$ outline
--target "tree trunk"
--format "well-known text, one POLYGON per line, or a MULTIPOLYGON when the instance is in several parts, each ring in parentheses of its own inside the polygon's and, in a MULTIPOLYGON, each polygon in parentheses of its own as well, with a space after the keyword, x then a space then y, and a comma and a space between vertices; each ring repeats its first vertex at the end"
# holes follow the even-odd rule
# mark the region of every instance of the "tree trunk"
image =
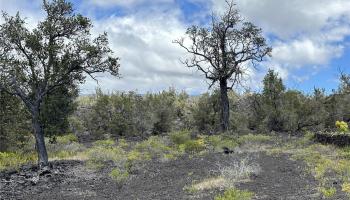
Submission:
POLYGON ((227 91, 227 81, 225 78, 224 80, 220 80, 220 117, 221 127, 221 131, 227 131, 229 127, 229 101, 227 91))
POLYGON ((42 124, 39 117, 40 110, 38 106, 32 111, 32 123, 34 131, 34 133, 36 141, 36 148, 38 155, 38 162, 39 168, 41 168, 45 166, 48 166, 48 156, 45 144, 44 136, 44 132, 42 126, 42 124))

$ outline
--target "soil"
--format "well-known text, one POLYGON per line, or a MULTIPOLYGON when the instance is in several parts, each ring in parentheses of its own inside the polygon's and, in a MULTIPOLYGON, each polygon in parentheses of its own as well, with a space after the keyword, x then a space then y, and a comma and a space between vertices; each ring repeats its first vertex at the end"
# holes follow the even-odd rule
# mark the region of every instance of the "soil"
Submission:
MULTIPOLYGON (((0 172, 0 199, 33 199, 63 199, 68 200, 91 199, 102 200, 106 199, 129 200, 168 200, 191 199, 214 199, 214 195, 224 192, 219 190, 205 191, 197 193, 191 193, 185 190, 186 186, 190 186, 194 182, 218 175, 218 166, 227 166, 236 161, 248 158, 253 162, 259 165, 261 169, 259 173, 251 175, 250 181, 237 184, 237 188, 251 191, 255 193, 254 199, 261 200, 305 200, 322 199, 317 190, 317 183, 313 177, 306 172, 304 163, 300 161, 293 161, 286 155, 271 156, 261 152, 230 153, 229 154, 219 153, 211 153, 201 156, 191 157, 187 155, 177 159, 168 161, 153 160, 146 163, 132 174, 130 179, 125 183, 121 185, 112 180, 108 175, 113 165, 109 165, 100 171, 89 170, 83 161, 55 161, 51 163, 51 171, 42 170, 38 171, 35 166, 24 166, 17 171, 12 171, 0 172)), ((336 196, 331 199, 348 199, 344 196, 336 196)))

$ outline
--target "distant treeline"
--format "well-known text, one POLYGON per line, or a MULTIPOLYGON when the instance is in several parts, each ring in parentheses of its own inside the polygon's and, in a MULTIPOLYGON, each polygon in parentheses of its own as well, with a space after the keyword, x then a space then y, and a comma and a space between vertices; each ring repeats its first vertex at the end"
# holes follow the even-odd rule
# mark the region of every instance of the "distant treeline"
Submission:
MULTIPOLYGON (((177 92, 173 89, 156 93, 141 95, 134 92, 117 92, 110 94, 105 94, 98 88, 95 95, 78 97, 76 89, 66 89, 62 88, 61 91, 49 96, 45 101, 42 107, 42 119, 45 125, 45 134, 50 137, 72 132, 78 135, 87 134, 97 139, 107 137, 138 137, 143 138, 153 135, 163 134, 175 130, 188 129, 198 133, 207 134, 215 134, 220 130, 219 113, 219 91, 215 90, 198 96, 190 96, 184 92, 177 92)), ((339 88, 327 95, 323 89, 314 89, 313 94, 305 94, 301 91, 286 89, 282 81, 274 71, 270 70, 263 80, 263 89, 261 93, 249 92, 239 94, 229 91, 230 111, 230 132, 235 133, 254 131, 259 132, 268 132, 273 131, 294 133, 306 130, 318 130, 333 129, 336 120, 350 121, 350 76, 341 74, 339 88)), ((26 137, 31 135, 30 117, 26 112, 21 102, 11 95, 1 92, 0 129, 1 151, 20 145, 26 141, 26 137)))

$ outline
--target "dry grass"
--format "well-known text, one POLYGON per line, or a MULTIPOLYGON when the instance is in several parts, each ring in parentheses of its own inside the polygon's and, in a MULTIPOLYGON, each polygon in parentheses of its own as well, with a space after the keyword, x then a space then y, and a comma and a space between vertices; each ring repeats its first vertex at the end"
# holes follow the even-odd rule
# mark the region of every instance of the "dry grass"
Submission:
POLYGON ((219 188, 223 188, 226 184, 226 179, 222 177, 213 177, 215 178, 211 178, 205 179, 202 181, 198 183, 192 185, 191 189, 195 191, 199 191, 210 190, 219 188))
MULTIPOLYGON (((64 160, 71 160, 86 161, 89 159, 88 155, 84 152, 78 152, 77 154, 72 156, 66 157, 65 156, 64 160)), ((49 161, 62 160, 62 158, 60 157, 53 157, 49 158, 49 161)))
POLYGON ((185 188, 188 191, 193 193, 194 192, 209 190, 218 189, 222 189, 220 190, 234 188, 236 183, 240 182, 249 181, 250 175, 254 173, 257 174, 262 170, 258 165, 253 163, 251 159, 248 157, 238 161, 218 165, 217 171, 220 175, 216 177, 208 178, 196 183, 189 187, 185 188))
POLYGON ((252 162, 252 160, 248 157, 238 161, 231 163, 233 164, 223 166, 221 165, 218 166, 220 174, 222 174, 219 176, 223 177, 226 181, 226 188, 232 188, 234 187, 236 183, 240 182, 249 181, 249 178, 251 174, 258 174, 261 170, 260 166, 252 162))

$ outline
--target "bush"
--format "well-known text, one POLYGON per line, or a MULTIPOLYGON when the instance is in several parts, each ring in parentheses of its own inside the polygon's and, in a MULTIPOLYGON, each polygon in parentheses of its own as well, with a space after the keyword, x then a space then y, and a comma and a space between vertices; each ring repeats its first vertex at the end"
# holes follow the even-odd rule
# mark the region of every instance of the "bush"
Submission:
POLYGON ((175 145, 179 145, 184 144, 188 141, 191 140, 191 136, 189 132, 190 131, 177 131, 179 132, 174 132, 169 134, 171 140, 175 145))
POLYGON ((342 184, 342 191, 348 193, 346 194, 350 194, 350 183, 345 182, 345 183, 342 184))
POLYGON ((203 131, 209 133, 213 133, 219 130, 219 124, 220 126, 219 117, 219 92, 214 90, 213 94, 205 93, 195 99, 194 100, 190 110, 192 118, 191 121, 192 121, 192 125, 202 132, 203 131))
POLYGON ((336 121, 335 126, 336 126, 338 131, 344 133, 349 131, 348 124, 346 122, 342 121, 336 121))
POLYGON ((109 176, 118 183, 121 184, 125 182, 128 178, 129 177, 129 173, 126 171, 124 172, 117 168, 113 169, 110 173, 109 176))
POLYGON ((320 191, 325 198, 329 198, 333 197, 336 193, 336 188, 332 187, 328 188, 322 188, 324 187, 320 188, 320 191))
POLYGON ((215 200, 251 200, 253 196, 253 193, 248 191, 243 191, 233 188, 226 191, 225 191, 223 195, 219 195, 215 197, 215 200))
POLYGON ((198 153, 202 151, 206 148, 204 141, 204 139, 200 139, 202 138, 194 140, 189 140, 187 141, 183 144, 179 145, 180 150, 181 149, 183 149, 186 151, 184 152, 193 153, 198 153))
POLYGON ((158 136, 152 136, 146 140, 136 144, 135 149, 136 150, 142 153, 144 159, 156 158, 162 156, 162 155, 171 151, 171 149, 166 143, 163 138, 162 138, 158 136))
POLYGON ((231 137, 219 135, 210 135, 212 136, 208 136, 204 137, 205 143, 207 147, 211 147, 213 150, 218 151, 222 151, 223 146, 224 147, 228 147, 226 148, 232 149, 238 146, 237 140, 231 137))
POLYGON ((66 144, 74 142, 78 142, 78 139, 76 135, 72 134, 66 134, 68 135, 59 136, 56 138, 57 142, 57 143, 66 144))
POLYGON ((171 89, 154 94, 148 93, 145 95, 141 95, 134 92, 118 92, 110 94, 105 94, 99 89, 98 89, 95 96, 90 97, 92 103, 87 104, 80 100, 81 105, 77 114, 83 122, 83 126, 87 128, 89 132, 93 134, 98 138, 102 138, 105 134, 116 137, 121 136, 128 137, 137 136, 148 137, 152 134, 157 135, 181 129, 189 126, 189 114, 185 112, 184 108, 187 104, 188 95, 184 93, 177 93, 175 90, 171 89))
POLYGON ((125 167, 125 164, 127 160, 127 158, 125 155, 125 151, 119 147, 113 146, 110 145, 110 141, 106 140, 108 141, 97 141, 92 148, 88 149, 86 153, 89 160, 88 161, 88 166, 92 168, 101 168, 104 166, 105 162, 112 161, 117 167, 121 168, 125 167))

